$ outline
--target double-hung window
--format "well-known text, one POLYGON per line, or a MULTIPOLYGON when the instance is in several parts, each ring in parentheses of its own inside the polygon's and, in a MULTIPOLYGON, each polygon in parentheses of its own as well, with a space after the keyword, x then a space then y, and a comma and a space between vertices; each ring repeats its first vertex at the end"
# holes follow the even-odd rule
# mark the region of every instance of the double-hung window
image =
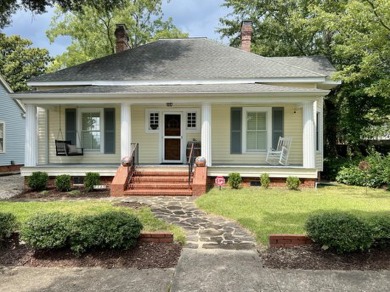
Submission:
POLYGON ((4 153, 5 151, 5 124, 4 122, 0 122, 0 153, 4 153))
POLYGON ((272 133, 271 116, 271 108, 252 108, 248 107, 243 109, 243 148, 245 152, 258 152, 265 151, 270 148, 271 144, 272 133))
POLYGON ((99 151, 97 152, 103 151, 103 120, 103 115, 101 110, 97 109, 96 110, 90 109, 84 109, 80 111, 81 117, 81 142, 85 150, 94 151, 99 151))

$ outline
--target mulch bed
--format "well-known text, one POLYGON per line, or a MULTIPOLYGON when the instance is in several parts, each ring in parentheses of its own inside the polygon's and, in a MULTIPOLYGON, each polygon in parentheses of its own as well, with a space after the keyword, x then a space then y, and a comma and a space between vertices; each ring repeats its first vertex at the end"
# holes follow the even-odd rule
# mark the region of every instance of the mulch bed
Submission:
POLYGON ((325 270, 390 270, 390 250, 373 248, 369 252, 361 253, 356 253, 341 255, 328 251, 322 250, 320 246, 314 244, 289 248, 272 248, 259 251, 259 255, 263 263, 266 268, 283 269, 325 270))
POLYGON ((159 243, 148 243, 140 242, 132 249, 123 251, 121 250, 97 250, 88 252, 78 257, 73 254, 70 250, 65 249, 50 251, 35 251, 23 245, 17 247, 10 245, 0 248, 0 265, 9 266, 46 267, 91 267, 114 268, 136 268, 140 269, 159 268, 170 268, 176 266, 181 253, 182 248, 179 244, 159 243))
POLYGON ((51 200, 68 199, 97 198, 101 198, 110 197, 109 190, 95 190, 90 192, 86 192, 83 188, 74 188, 71 190, 76 191, 74 190, 81 192, 78 194, 73 194, 69 192, 60 192, 55 189, 55 187, 48 187, 45 191, 37 192, 28 190, 21 193, 8 199, 14 201, 19 201, 37 199, 47 199, 51 200))

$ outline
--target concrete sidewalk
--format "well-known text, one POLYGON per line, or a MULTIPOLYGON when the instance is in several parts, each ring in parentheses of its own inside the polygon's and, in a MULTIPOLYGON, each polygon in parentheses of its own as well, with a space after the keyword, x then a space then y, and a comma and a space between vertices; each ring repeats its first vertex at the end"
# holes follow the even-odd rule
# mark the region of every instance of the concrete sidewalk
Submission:
POLYGON ((27 268, 23 267, 9 268, 0 268, 0 291, 14 292, 57 291, 77 292, 82 291, 141 291, 145 292, 164 291, 178 292, 213 291, 241 291, 245 292, 256 291, 342 291, 389 291, 390 283, 390 271, 317 271, 295 270, 273 270, 263 268, 255 250, 241 251, 192 249, 184 248, 176 269, 149 269, 145 270, 127 269, 73 268, 27 268))
POLYGON ((331 271, 283 270, 267 269, 263 268, 255 250, 239 251, 213 250, 198 250, 184 249, 178 264, 173 281, 172 292, 207 291, 314 291, 355 291, 389 291, 390 283, 390 271, 331 271))

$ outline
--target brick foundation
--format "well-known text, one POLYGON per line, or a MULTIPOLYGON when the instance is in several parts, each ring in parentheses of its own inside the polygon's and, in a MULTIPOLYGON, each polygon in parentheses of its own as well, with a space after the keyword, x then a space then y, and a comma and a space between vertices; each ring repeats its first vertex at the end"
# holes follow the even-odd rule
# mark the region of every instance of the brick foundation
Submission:
POLYGON ((286 248, 298 246, 302 245, 313 244, 312 240, 305 235, 285 234, 271 234, 269 237, 269 246, 272 248, 286 248))
POLYGON ((141 232, 139 239, 140 242, 144 242, 163 243, 173 243, 173 234, 169 232, 162 232, 159 231, 155 232, 141 232))
MULTIPOLYGON (((108 176, 103 176, 101 177, 100 178, 100 184, 102 185, 106 185, 108 191, 111 187, 111 185, 113 178, 114 177, 108 176)), ((50 188, 55 187, 55 181, 56 177, 50 176, 48 182, 47 187, 50 188)), ((28 190, 29 189, 28 184, 28 176, 25 176, 24 179, 24 190, 28 190)), ((72 184, 73 186, 73 176, 71 179, 72 184)))
POLYGON ((24 165, 21 164, 19 165, 6 165, 0 166, 0 174, 5 173, 16 173, 20 172, 20 168, 24 165))

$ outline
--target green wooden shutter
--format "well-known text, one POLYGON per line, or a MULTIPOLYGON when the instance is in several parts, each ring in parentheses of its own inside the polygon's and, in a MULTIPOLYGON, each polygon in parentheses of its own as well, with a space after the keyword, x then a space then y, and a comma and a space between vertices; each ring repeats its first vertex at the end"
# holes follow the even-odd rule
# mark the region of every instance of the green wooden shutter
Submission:
POLYGON ((115 152, 115 109, 113 108, 105 108, 104 111, 104 153, 107 154, 114 154, 115 152))
POLYGON ((284 108, 282 107, 273 107, 272 110, 272 149, 276 149, 278 142, 279 137, 283 137, 284 133, 284 108))
POLYGON ((242 108, 231 108, 231 142, 231 154, 241 154, 242 152, 242 108))
POLYGON ((67 140, 71 141, 71 144, 76 145, 77 141, 76 142, 77 130, 77 120, 76 109, 65 109, 65 140, 67 140))

